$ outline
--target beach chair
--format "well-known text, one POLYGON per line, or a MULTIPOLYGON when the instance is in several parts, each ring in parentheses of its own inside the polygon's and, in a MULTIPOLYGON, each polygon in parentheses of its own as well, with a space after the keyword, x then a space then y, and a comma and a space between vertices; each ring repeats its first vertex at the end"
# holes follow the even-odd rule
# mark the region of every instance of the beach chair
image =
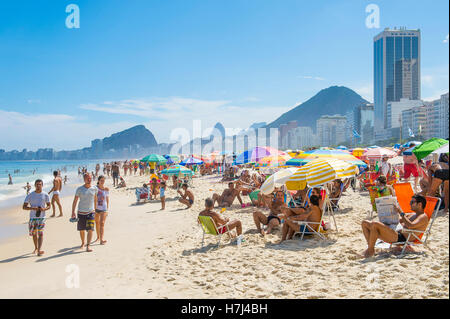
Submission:
POLYGON ((304 225, 303 230, 300 232, 295 232, 294 235, 300 234, 301 236, 300 240, 303 240, 305 233, 307 232, 312 235, 316 235, 320 238, 324 240, 325 240, 325 236, 322 233, 326 231, 323 228, 323 221, 324 217, 327 207, 328 204, 329 206, 328 200, 326 194, 324 199, 323 197, 323 203, 321 211, 322 211, 321 218, 319 222, 295 221, 294 222, 298 224, 299 224, 301 229, 303 224, 304 225))
POLYGON ((408 213, 409 213, 413 212, 410 205, 411 198, 414 196, 414 192, 412 188, 410 183, 398 183, 393 185, 396 194, 397 200, 403 212, 408 213))
POLYGON ((214 221, 211 217, 207 216, 198 216, 198 222, 201 226, 203 231, 202 244, 202 249, 204 246, 204 241, 205 235, 209 235, 218 236, 218 240, 217 247, 219 247, 222 235, 224 234, 228 234, 228 235, 231 240, 231 234, 227 224, 219 227, 217 227, 214 221))
POLYGON ((426 196, 427 203, 424 212, 427 216, 429 218, 429 222, 425 231, 409 229, 403 228, 402 232, 408 235, 405 242, 400 242, 390 243, 390 249, 394 245, 404 245, 400 256, 403 256, 407 246, 412 245, 422 245, 432 251, 426 243, 431 231, 431 229, 436 217, 440 206, 441 200, 440 198, 426 196), (422 239, 424 235, 425 235, 425 239, 422 239))

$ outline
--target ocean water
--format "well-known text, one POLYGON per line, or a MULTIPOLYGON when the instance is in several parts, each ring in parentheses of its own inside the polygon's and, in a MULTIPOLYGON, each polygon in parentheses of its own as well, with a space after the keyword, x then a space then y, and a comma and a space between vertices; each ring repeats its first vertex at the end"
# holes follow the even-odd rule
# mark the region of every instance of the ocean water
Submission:
POLYGON ((47 191, 51 190, 53 179, 53 171, 60 169, 62 178, 66 175, 68 179, 67 184, 79 184, 83 182, 78 175, 78 167, 87 167, 88 171, 94 171, 97 163, 101 164, 101 171, 103 167, 102 163, 107 161, 99 160, 79 160, 77 161, 0 161, 0 208, 13 205, 20 199, 23 200, 26 195, 25 187, 27 182, 32 186, 31 191, 34 191, 34 181, 37 179, 42 179, 44 183, 44 190, 47 191), (8 185, 8 172, 12 177, 13 185, 8 185))

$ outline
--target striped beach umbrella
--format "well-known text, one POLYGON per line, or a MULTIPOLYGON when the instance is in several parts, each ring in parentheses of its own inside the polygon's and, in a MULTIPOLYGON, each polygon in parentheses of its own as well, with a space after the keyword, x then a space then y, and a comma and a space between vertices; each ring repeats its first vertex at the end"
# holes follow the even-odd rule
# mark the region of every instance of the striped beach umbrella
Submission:
POLYGON ((335 159, 318 159, 308 163, 300 168, 286 181, 286 185, 289 190, 298 190, 303 189, 308 185, 311 187, 322 185, 332 181, 335 179, 339 179, 348 178, 354 176, 359 172, 356 166, 341 160, 335 159))
POLYGON ((193 171, 183 166, 179 165, 175 165, 168 167, 168 168, 161 171, 161 175, 162 174, 169 176, 176 175, 176 176, 181 175, 193 175, 193 171))
POLYGON ((290 167, 292 168, 289 168, 283 169, 277 172, 276 172, 266 179, 266 180, 260 188, 261 192, 266 195, 269 194, 274 191, 275 187, 279 187, 283 185, 292 175, 294 175, 298 168, 290 167))
POLYGON ((300 154, 294 158, 287 161, 285 166, 302 166, 314 160, 319 159, 338 159, 356 165, 361 168, 366 168, 367 164, 362 161, 348 152, 341 150, 313 150, 311 151, 307 151, 300 154))

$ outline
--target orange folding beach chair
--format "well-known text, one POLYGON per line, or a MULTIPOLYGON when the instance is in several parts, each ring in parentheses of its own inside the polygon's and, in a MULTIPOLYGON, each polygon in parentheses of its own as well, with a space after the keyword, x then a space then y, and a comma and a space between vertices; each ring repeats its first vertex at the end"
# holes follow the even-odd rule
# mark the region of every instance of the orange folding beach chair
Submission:
POLYGON ((412 188, 410 183, 398 183, 393 185, 396 194, 397 200, 403 212, 407 213, 411 213, 413 212, 410 205, 411 198, 414 196, 414 192, 412 188))
POLYGON ((441 201, 441 199, 439 198, 426 196, 427 203, 424 212, 427 216, 429 218, 429 222, 425 231, 415 230, 403 228, 403 232, 408 235, 406 241, 400 242, 390 243, 390 248, 393 245, 404 245, 400 256, 403 256, 407 246, 412 245, 417 245, 422 244, 427 248, 431 250, 426 243, 431 231, 431 228, 437 215, 441 201), (425 239, 422 239, 425 234, 425 239))

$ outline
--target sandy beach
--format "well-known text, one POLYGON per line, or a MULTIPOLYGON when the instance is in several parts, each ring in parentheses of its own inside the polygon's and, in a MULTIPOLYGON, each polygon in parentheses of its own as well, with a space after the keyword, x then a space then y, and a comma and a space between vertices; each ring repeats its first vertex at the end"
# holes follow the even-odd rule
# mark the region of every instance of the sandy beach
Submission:
MULTIPOLYGON (((335 214, 338 230, 329 233, 325 241, 315 238, 303 240, 295 239, 278 244, 281 234, 279 229, 264 238, 256 232, 252 217, 253 207, 242 208, 236 203, 223 214, 231 219, 236 218, 242 220, 245 242, 239 246, 231 244, 225 236, 220 249, 214 249, 218 238, 206 237, 205 247, 201 248, 202 232, 196 221, 198 213, 204 206, 204 199, 226 188, 216 175, 194 179, 193 191, 196 197, 192 209, 187 209, 175 200, 176 192, 170 188, 166 192, 166 211, 161 211, 160 200, 137 205, 133 189, 148 181, 146 177, 126 177, 128 188, 111 190, 111 207, 105 230, 106 245, 93 244, 91 254, 79 249, 80 241, 76 225, 69 222, 73 197, 64 197, 62 202, 65 216, 61 218, 49 218, 46 223, 43 248, 45 255, 41 257, 32 255, 33 243, 27 232, 28 213, 19 207, 1 213, 8 216, 12 227, 23 227, 23 235, 0 242, 0 298, 449 298, 449 225, 448 214, 442 214, 437 217, 428 242, 432 251, 419 247, 416 253, 410 253, 401 259, 389 251, 377 253, 374 258, 362 259, 358 256, 367 248, 360 226, 370 210, 368 193, 353 192, 350 188, 340 201, 341 210, 335 214), (79 287, 71 288, 70 281, 74 269, 79 269, 79 287)), ((113 182, 109 178, 105 185, 111 187, 113 182)), ((243 201, 250 202, 247 196, 243 201)))

